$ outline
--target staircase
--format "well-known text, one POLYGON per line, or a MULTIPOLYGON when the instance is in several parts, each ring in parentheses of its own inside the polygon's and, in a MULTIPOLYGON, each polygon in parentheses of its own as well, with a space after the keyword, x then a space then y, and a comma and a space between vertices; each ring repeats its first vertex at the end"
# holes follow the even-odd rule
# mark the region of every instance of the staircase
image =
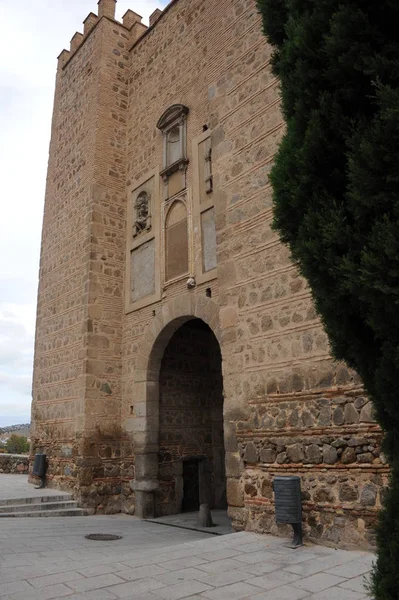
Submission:
POLYGON ((89 513, 84 509, 78 508, 77 502, 73 500, 72 495, 63 493, 62 495, 49 495, 12 499, 0 499, 0 518, 21 517, 50 517, 81 516, 85 516, 89 513))

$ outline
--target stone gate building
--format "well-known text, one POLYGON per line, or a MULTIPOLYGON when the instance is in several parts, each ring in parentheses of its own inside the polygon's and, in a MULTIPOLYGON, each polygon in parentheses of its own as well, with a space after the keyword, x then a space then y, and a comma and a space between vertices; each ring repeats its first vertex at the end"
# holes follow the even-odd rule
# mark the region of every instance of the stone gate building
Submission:
POLYGON ((368 545, 388 470, 379 449, 380 433, 356 375, 331 359, 327 339, 313 306, 310 292, 272 228, 272 193, 269 176, 274 154, 284 132, 277 82, 270 69, 271 50, 263 36, 255 0, 174 0, 162 11, 154 11, 148 29, 134 11, 128 9, 121 22, 115 21, 115 0, 99 0, 98 15, 90 13, 84 21, 84 32, 73 35, 70 50, 59 55, 44 215, 38 304, 32 416, 32 451, 44 450, 49 458, 50 484, 73 491, 81 505, 106 514, 121 511, 143 517, 195 509, 205 498, 215 507, 227 507, 235 528, 275 533, 272 483, 274 475, 293 474, 301 476, 305 530, 312 537, 338 544, 368 545))

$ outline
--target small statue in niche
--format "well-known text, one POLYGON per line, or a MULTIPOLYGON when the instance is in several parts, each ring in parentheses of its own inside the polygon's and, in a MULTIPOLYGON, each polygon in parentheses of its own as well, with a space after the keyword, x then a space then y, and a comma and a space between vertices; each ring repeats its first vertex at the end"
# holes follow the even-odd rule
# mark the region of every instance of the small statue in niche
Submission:
POLYGON ((138 196, 135 202, 134 206, 135 216, 135 220, 133 226, 133 237, 135 237, 141 233, 145 231, 149 231, 151 228, 151 221, 149 201, 149 195, 145 192, 141 192, 138 196))

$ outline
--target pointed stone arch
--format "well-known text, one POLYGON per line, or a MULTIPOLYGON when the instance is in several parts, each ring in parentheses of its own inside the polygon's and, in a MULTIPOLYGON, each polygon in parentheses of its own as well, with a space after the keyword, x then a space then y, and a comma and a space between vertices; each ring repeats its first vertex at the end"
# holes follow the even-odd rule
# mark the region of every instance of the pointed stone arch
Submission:
POLYGON ((186 294, 170 300, 163 305, 158 314, 148 326, 146 330, 137 356, 133 387, 134 420, 133 437, 135 460, 135 478, 131 485, 136 497, 135 508, 135 515, 141 518, 154 518, 154 495, 159 486, 158 473, 159 427, 159 377, 162 359, 165 350, 174 333, 185 323, 195 318, 200 319, 209 326, 221 346, 221 335, 218 305, 208 297, 191 294, 186 294))

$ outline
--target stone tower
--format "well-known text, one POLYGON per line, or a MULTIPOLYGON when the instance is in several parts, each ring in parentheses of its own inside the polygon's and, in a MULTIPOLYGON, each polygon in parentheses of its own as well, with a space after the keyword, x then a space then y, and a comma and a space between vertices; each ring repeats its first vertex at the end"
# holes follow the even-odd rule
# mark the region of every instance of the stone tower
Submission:
POLYGON ((279 532, 274 519, 273 476, 286 474, 301 476, 305 533, 338 544, 369 545, 388 469, 380 452, 380 433, 357 375, 331 359, 327 338, 313 306, 310 292, 271 226, 273 215, 269 175, 276 149, 285 131, 280 109, 279 84, 270 69, 271 50, 263 35, 255 0, 174 0, 162 11, 154 11, 147 29, 134 11, 128 10, 120 23, 115 18, 115 0, 99 0, 98 15, 90 13, 84 22, 84 32, 73 35, 70 50, 59 55, 43 228, 37 320, 32 416, 32 451, 44 450, 49 458, 48 484, 73 491, 80 504, 98 513, 123 511, 141 517, 195 510, 200 501, 228 510, 235 528, 279 532))
POLYGON ((119 503, 121 440, 121 359, 126 207, 126 113, 128 98, 129 48, 133 38, 144 30, 140 17, 129 10, 122 24, 114 20, 116 0, 99 0, 98 15, 90 13, 84 22, 84 34, 76 33, 71 40, 70 50, 61 52, 58 62, 43 228, 38 299, 33 411, 33 438, 37 447, 43 448, 50 457, 50 472, 53 477, 77 490, 81 502, 86 491, 117 497, 119 503), (93 490, 93 475, 97 482, 93 490))

